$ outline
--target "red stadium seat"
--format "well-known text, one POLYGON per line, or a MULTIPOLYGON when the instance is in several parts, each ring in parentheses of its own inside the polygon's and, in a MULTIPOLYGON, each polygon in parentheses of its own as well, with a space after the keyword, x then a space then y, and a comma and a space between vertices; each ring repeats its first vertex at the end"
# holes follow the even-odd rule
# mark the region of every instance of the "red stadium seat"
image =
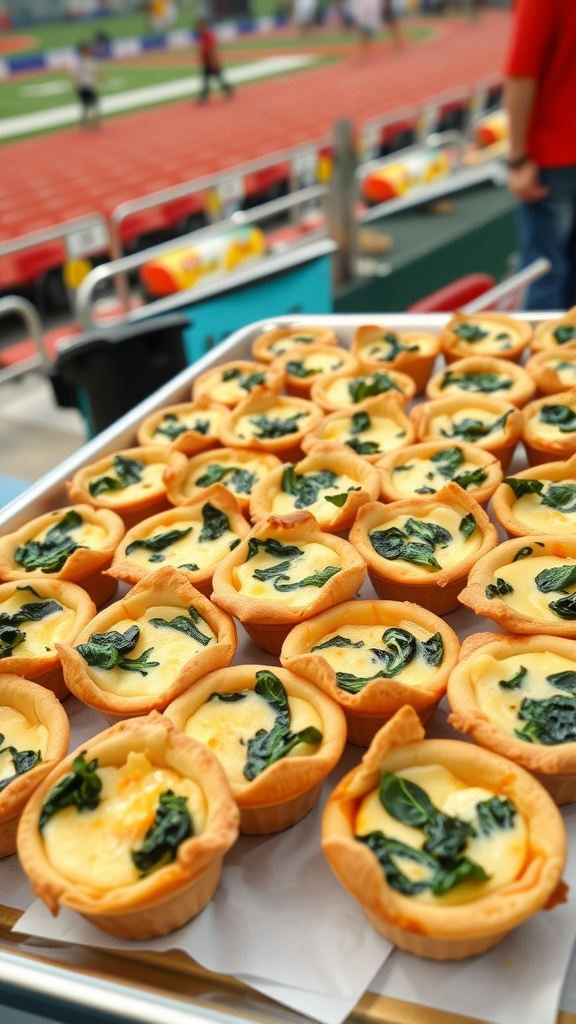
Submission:
POLYGON ((466 275, 435 291, 408 307, 405 312, 416 313, 441 312, 447 311, 451 312, 471 301, 495 286, 496 280, 491 274, 477 272, 466 275))

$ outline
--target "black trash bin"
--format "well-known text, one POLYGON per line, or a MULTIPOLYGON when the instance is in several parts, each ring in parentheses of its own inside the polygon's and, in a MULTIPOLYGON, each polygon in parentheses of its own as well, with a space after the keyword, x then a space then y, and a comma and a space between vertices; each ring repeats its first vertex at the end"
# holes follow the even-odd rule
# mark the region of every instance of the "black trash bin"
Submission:
POLYGON ((50 370, 49 375, 58 406, 78 408, 86 421, 89 436, 93 437, 167 382, 188 365, 182 331, 188 326, 188 320, 183 313, 173 313, 134 323, 120 324, 116 326, 83 334, 69 347, 62 350, 50 370))

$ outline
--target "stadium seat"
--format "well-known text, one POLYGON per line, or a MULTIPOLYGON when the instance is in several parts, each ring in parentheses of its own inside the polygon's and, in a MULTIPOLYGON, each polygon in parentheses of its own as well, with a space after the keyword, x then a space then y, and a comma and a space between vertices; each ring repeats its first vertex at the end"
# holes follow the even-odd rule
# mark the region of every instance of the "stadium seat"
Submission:
POLYGON ((478 272, 469 274, 457 279, 449 284, 429 294, 407 308, 405 312, 414 313, 420 313, 452 311, 464 305, 490 289, 497 283, 492 275, 478 272))

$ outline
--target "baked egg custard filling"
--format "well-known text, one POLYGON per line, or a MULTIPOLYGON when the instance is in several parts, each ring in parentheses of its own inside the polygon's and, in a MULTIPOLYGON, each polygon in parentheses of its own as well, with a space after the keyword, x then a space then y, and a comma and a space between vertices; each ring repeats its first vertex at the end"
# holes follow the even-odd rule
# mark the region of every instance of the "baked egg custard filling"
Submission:
POLYGON ((430 513, 416 517, 403 514, 386 521, 385 528, 371 530, 368 535, 372 547, 379 556, 390 561, 400 561, 407 577, 421 578, 423 572, 431 574, 459 563, 474 554, 482 545, 482 533, 477 525, 473 514, 457 508, 443 506, 430 513))
POLYGON ((296 405, 291 405, 287 398, 276 410, 273 406, 268 407, 265 412, 258 414, 251 413, 239 416, 234 425, 234 432, 237 437, 244 440, 256 439, 261 440, 273 440, 303 431, 306 427, 306 423, 310 418, 311 413, 296 405))
POLYGON ((314 542, 301 545, 284 544, 274 538, 261 539, 253 537, 248 543, 248 556, 245 562, 233 568, 232 575, 235 588, 244 595, 254 598, 273 600, 294 608, 305 608, 314 598, 320 588, 342 569, 341 559, 335 551, 323 544, 314 542))
POLYGON ((162 478, 166 463, 162 461, 146 463, 141 460, 116 454, 109 470, 103 475, 91 477, 87 482, 87 488, 92 498, 104 498, 110 505, 123 504, 127 498, 134 501, 140 494, 144 497, 151 491, 162 491, 164 486, 162 478))
POLYGON ((549 555, 537 555, 538 542, 533 542, 517 552, 516 560, 495 570, 490 583, 486 586, 485 595, 490 600, 499 598, 520 614, 549 622, 576 619, 576 560, 549 555))
POLYGON ((363 359, 375 361, 392 362, 400 355, 405 353, 420 354, 433 354, 436 350, 436 343, 435 338, 428 335, 419 335, 416 331, 405 334, 383 329, 381 335, 376 334, 357 347, 357 354, 363 359))
POLYGON ((8 598, 0 603, 0 660, 15 655, 22 657, 44 658, 56 654, 56 644, 65 640, 74 624, 76 617, 74 610, 53 599, 40 598, 31 586, 21 586, 8 598))
POLYGON ((48 729, 40 722, 31 722, 27 716, 15 708, 8 706, 0 706, 0 792, 14 779, 32 768, 44 759, 48 738, 48 729))
POLYGON ((14 553, 14 563, 29 572, 43 572, 47 573, 58 572, 63 568, 71 554, 80 548, 88 548, 97 550, 105 546, 110 537, 107 531, 97 523, 86 521, 75 509, 70 509, 53 522, 29 537, 26 541, 18 546, 14 553))
POLYGON ((367 375, 351 376, 343 375, 333 380, 326 389, 325 394, 328 401, 337 408, 354 405, 376 395, 392 392, 403 394, 402 389, 388 373, 384 371, 367 375))
POLYGON ((506 411, 503 415, 495 417, 494 412, 471 405, 465 409, 460 410, 452 414, 443 413, 431 418, 429 428, 429 433, 450 439, 458 439, 465 442, 492 443, 505 437, 507 420, 513 410, 506 411))
POLYGON ((271 510, 273 514, 284 515, 300 509, 306 509, 312 513, 319 522, 330 521, 333 517, 335 509, 343 507, 350 492, 361 490, 359 482, 345 473, 337 473, 329 469, 322 469, 314 472, 296 473, 294 465, 287 465, 282 476, 281 487, 274 495, 271 510))
POLYGON ((576 524, 576 479, 568 478, 558 481, 539 480, 528 478, 509 478, 504 479, 503 483, 508 485, 514 494, 515 498, 510 507, 511 514, 519 521, 536 533, 561 533, 571 534, 576 524))
POLYGON ((150 572, 162 564, 172 565, 176 568, 196 571, 204 569, 217 563, 227 555, 240 541, 239 536, 231 530, 228 518, 224 512, 208 502, 196 509, 193 516, 181 521, 172 521, 169 526, 158 525, 148 534, 132 541, 126 546, 124 554, 133 564, 143 567, 150 572))
POLYGON ((221 456, 216 449, 213 454, 213 460, 203 464, 201 469, 190 478, 182 484, 183 493, 190 497, 215 483, 221 483, 236 496, 240 498, 249 497, 255 484, 269 473, 269 463, 255 453, 249 457, 241 456, 237 453, 221 456))
POLYGON ((322 432, 323 439, 337 441, 347 445, 360 455, 373 455, 387 452, 399 447, 406 435, 406 431, 397 420, 389 416, 369 414, 365 411, 359 411, 351 415, 349 419, 339 418, 329 423, 322 432))
POLYGON ((217 426, 222 414, 222 411, 205 409, 201 411, 193 410, 188 413, 180 413, 169 412, 165 414, 154 430, 152 436, 155 442, 161 444, 169 444, 188 431, 196 432, 206 437, 210 437, 217 433, 217 426))
POLYGON ((445 448, 429 458, 412 457, 404 464, 400 463, 391 470, 391 477, 395 490, 407 496, 418 494, 423 495, 435 493, 443 488, 447 482, 453 481, 463 489, 479 487, 487 480, 488 474, 483 468, 465 459, 463 452, 458 446, 445 448))
POLYGON ((459 345, 468 347, 471 354, 489 353, 507 353, 519 340, 521 335, 508 325, 505 326, 494 321, 475 317, 473 321, 465 321, 450 327, 451 333, 457 337, 459 345))

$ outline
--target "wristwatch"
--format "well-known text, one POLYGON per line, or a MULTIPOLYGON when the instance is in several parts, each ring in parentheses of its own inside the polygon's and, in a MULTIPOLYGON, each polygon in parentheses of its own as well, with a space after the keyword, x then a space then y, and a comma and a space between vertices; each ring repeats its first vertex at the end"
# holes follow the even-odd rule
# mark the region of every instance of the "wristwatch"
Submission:
POLYGON ((512 160, 507 160, 507 165, 509 169, 514 170, 518 169, 531 160, 530 156, 526 154, 522 155, 522 156, 512 160))

